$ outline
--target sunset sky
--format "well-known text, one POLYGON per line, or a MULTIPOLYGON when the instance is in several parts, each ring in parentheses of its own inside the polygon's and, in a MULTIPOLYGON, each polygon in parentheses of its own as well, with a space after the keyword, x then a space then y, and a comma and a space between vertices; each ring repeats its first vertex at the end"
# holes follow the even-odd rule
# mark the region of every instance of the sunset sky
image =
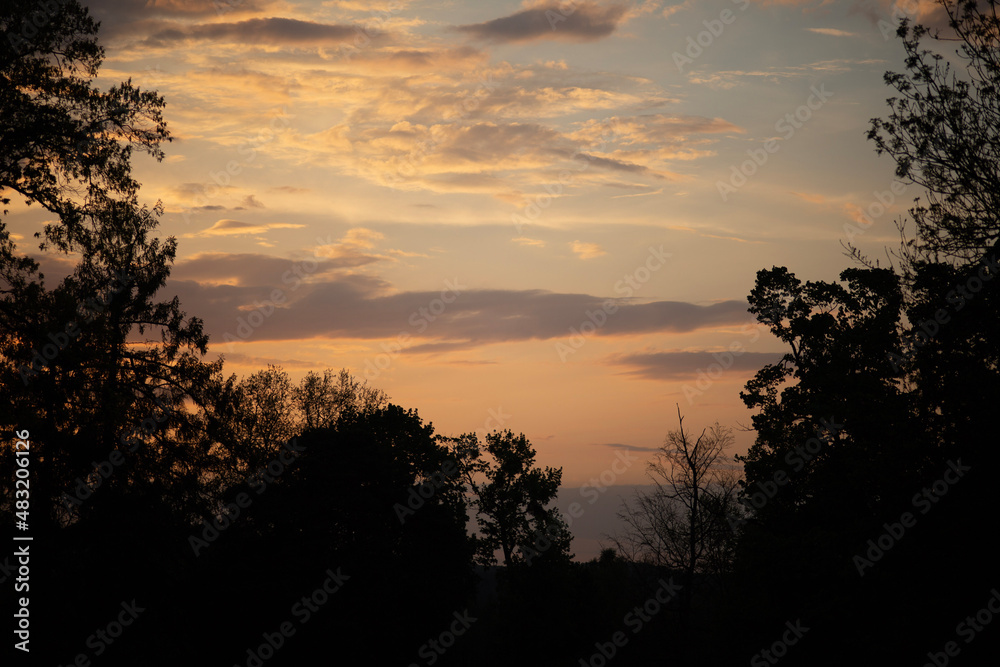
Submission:
MULTIPOLYGON (((127 78, 163 94, 172 141, 161 164, 141 155, 134 163, 144 202, 164 202, 161 232, 179 240, 178 259, 164 297, 179 294, 184 310, 205 320, 213 356, 225 354, 227 372, 245 374, 276 363, 297 379, 310 369, 346 367, 448 434, 506 428, 525 433, 538 450, 538 463, 564 468, 563 487, 578 487, 610 468, 618 453, 629 448, 641 457, 615 483, 643 483, 645 459, 675 427, 678 402, 691 429, 717 421, 737 428, 737 453, 753 441, 738 391, 753 372, 785 351, 780 343, 754 326, 745 304, 757 270, 783 264, 803 279, 831 280, 851 264, 841 244, 868 211, 871 223, 853 241, 876 256, 899 239, 894 223, 920 192, 893 184, 893 163, 875 153, 865 134, 872 117, 886 115, 884 72, 903 68, 894 15, 927 18, 915 1, 898 10, 890 0, 723 0, 674 2, 548 2, 209 0, 94 0, 107 55, 99 83, 103 88, 127 78), (739 352, 730 368, 695 395, 697 376, 733 345, 739 352)), ((48 218, 36 208, 12 208, 11 228, 26 240, 48 218)))

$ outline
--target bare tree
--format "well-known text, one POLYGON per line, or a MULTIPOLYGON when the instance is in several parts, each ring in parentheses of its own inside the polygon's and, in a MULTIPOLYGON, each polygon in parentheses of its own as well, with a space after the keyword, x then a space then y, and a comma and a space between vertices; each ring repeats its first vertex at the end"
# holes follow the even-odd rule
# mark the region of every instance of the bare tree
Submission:
POLYGON ((624 558, 682 571, 686 575, 681 597, 681 619, 687 637, 695 586, 695 575, 703 573, 718 575, 728 571, 733 561, 736 535, 733 529, 732 517, 742 518, 743 509, 737 502, 739 472, 735 465, 727 465, 725 452, 734 442, 732 431, 717 422, 694 439, 684 430, 683 419, 678 405, 679 430, 668 433, 664 444, 649 463, 647 473, 655 487, 649 492, 638 491, 632 503, 625 501, 617 516, 625 523, 624 533, 609 537, 624 558))
POLYGON ((668 567, 685 572, 690 579, 695 572, 724 571, 732 558, 733 534, 728 518, 737 513, 738 473, 734 466, 726 466, 724 454, 734 441, 731 429, 715 424, 693 440, 683 427, 683 418, 678 407, 679 429, 668 434, 664 444, 649 463, 647 473, 655 486, 651 492, 638 491, 632 503, 625 502, 617 515, 626 524, 625 533, 611 538, 618 550, 630 559, 668 567))

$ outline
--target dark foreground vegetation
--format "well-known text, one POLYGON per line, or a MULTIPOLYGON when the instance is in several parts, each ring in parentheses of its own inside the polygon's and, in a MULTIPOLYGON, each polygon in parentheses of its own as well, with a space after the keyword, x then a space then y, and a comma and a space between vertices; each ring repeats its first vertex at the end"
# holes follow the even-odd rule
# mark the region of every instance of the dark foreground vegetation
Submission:
POLYGON ((154 237, 161 209, 141 206, 129 164, 134 149, 159 157, 168 135, 159 95, 126 84, 100 92, 91 83, 103 58, 95 24, 75 0, 46 3, 12 0, 0 15, 0 198, 31 201, 59 218, 36 239, 45 251, 77 262, 71 274, 53 283, 0 222, 0 476, 5 527, 30 521, 30 587, 22 586, 17 551, 29 543, 8 541, 0 555, 10 659, 42 665, 512 665, 901 665, 990 664, 1000 637, 1000 574, 996 550, 997 409, 1000 404, 997 242, 1000 232, 1000 55, 995 3, 958 2, 946 43, 905 24, 899 33, 908 54, 905 73, 885 77, 895 96, 888 117, 873 121, 870 139, 896 162, 898 177, 924 188, 889 267, 877 265, 852 248, 853 265, 832 282, 802 282, 785 267, 761 270, 749 298, 750 311, 789 347, 783 360, 758 371, 741 396, 754 413, 756 440, 737 471, 726 465, 727 429, 673 431, 649 471, 657 485, 622 508, 622 529, 592 563, 573 562, 567 523, 553 505, 562 470, 535 466, 532 443, 511 432, 443 437, 419 416, 344 372, 309 373, 297 386, 277 367, 242 378, 223 376, 221 362, 206 363, 208 337, 176 300, 158 300, 176 253, 176 241, 154 237), (30 655, 13 648, 22 608, 30 609, 30 655), (20 450, 30 452, 30 504, 15 482, 20 450), (924 48, 958 47, 957 73, 924 48))

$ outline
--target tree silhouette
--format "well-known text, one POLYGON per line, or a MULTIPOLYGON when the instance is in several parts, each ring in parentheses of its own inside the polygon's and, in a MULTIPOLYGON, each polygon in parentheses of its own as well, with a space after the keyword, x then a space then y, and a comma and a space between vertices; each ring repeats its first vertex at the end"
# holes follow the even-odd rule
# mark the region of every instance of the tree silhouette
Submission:
MULTIPOLYGON (((887 269, 847 269, 841 273, 841 282, 801 281, 785 267, 758 271, 755 289, 749 294, 750 311, 790 348, 782 360, 758 371, 740 395, 748 407, 756 411, 751 420, 757 437, 742 461, 746 478, 743 500, 753 510, 741 538, 739 568, 744 572, 749 622, 773 623, 791 614, 843 625, 842 632, 865 633, 847 612, 860 592, 856 578, 844 580, 844 568, 857 548, 879 531, 883 517, 900 515, 901 504, 920 488, 931 448, 900 370, 888 356, 901 342, 902 293, 899 277, 887 269)), ((811 659, 823 660, 824 650, 817 641, 811 659)))
MULTIPOLYGON (((157 300, 174 257, 175 241, 149 238, 156 225, 155 213, 129 202, 111 203, 100 213, 87 213, 79 224, 87 241, 74 271, 51 290, 27 263, 4 264, 5 292, 0 305, 4 325, 0 338, 0 421, 5 429, 27 429, 32 436, 32 535, 45 540, 51 549, 32 563, 46 574, 44 585, 33 588, 33 601, 47 611, 46 624, 37 637, 44 656, 77 639, 92 615, 79 616, 57 603, 62 598, 88 600, 98 615, 127 597, 153 597, 156 591, 176 583, 181 574, 176 555, 193 519, 208 508, 203 475, 215 465, 203 434, 202 389, 219 366, 201 361, 208 344, 199 320, 185 317, 176 299, 157 300), (114 575, 101 583, 92 572, 110 567, 114 575)), ((5 508, 14 494, 8 477, 1 483, 5 508)), ((0 465, 11 465, 12 446, 0 447, 0 465)))
POLYGON ((791 349, 782 360, 759 370, 741 395, 748 408, 760 411, 751 418, 757 438, 744 460, 748 492, 774 486, 764 506, 754 509, 757 518, 773 518, 774 525, 793 525, 793 517, 826 501, 841 525, 849 526, 861 515, 870 514, 887 491, 884 485, 913 482, 916 471, 899 468, 902 442, 915 443, 917 430, 911 420, 910 400, 900 384, 904 374, 887 354, 901 346, 902 295, 898 277, 887 269, 846 269, 840 276, 845 284, 816 281, 803 283, 784 267, 758 271, 755 289, 749 294, 750 311, 791 349), (850 484, 854 492, 844 499, 834 499, 818 491, 840 483, 850 484), (773 476, 780 471, 788 474, 785 482, 777 485, 773 476), (890 479, 883 477, 891 467, 895 471, 890 479))
POLYGON ((311 370, 292 391, 296 408, 300 416, 301 427, 305 430, 332 427, 341 415, 350 410, 362 413, 385 407, 388 400, 384 392, 369 386, 352 377, 345 368, 336 374, 332 369, 326 369, 322 375, 311 370))
POLYGON ((958 0, 954 3, 938 0, 950 20, 946 34, 904 20, 898 31, 906 56, 907 73, 886 72, 884 80, 900 94, 888 101, 891 113, 886 119, 873 118, 868 136, 874 141, 878 152, 890 155, 896 161, 896 175, 921 185, 926 191, 927 203, 915 206, 910 212, 917 226, 917 239, 903 249, 927 257, 939 256, 961 261, 978 261, 987 247, 995 249, 1000 233, 1000 100, 1000 30, 995 1, 958 0), (928 37, 943 42, 958 42, 956 53, 963 66, 960 76, 943 56, 922 47, 928 37))
MULTIPOLYGON (((206 506, 202 475, 212 464, 200 414, 201 390, 219 366, 202 362, 208 340, 198 319, 185 317, 176 298, 161 296, 176 253, 176 240, 154 238, 161 207, 140 207, 130 169, 131 152, 137 148, 161 158, 160 143, 169 138, 161 116, 162 98, 125 83, 102 92, 92 85, 104 54, 96 39, 97 25, 76 1, 44 3, 8 2, 0 22, 0 199, 5 207, 15 197, 41 205, 59 216, 37 235, 46 260, 66 277, 46 282, 35 260, 20 254, 4 223, 0 223, 0 424, 30 431, 32 443, 31 530, 52 549, 32 561, 44 573, 46 583, 32 588, 33 600, 48 614, 34 645, 53 655, 91 619, 65 610, 58 600, 86 599, 100 615, 127 595, 145 595, 179 580, 177 549, 193 518, 206 506), (93 572, 108 567, 114 576, 99 582, 93 572)), ((2 510, 9 507, 14 495, 8 477, 3 478, 2 510)), ((0 465, 11 465, 12 446, 0 446, 0 465)))
POLYGON ((158 302, 154 299, 165 283, 176 251, 176 242, 148 238, 156 225, 156 211, 136 207, 134 202, 107 202, 106 210, 85 216, 81 226, 87 230, 79 264, 57 287, 49 291, 33 267, 5 265, 5 298, 0 304, 4 326, 0 341, 3 403, 15 409, 2 415, 4 424, 20 423, 31 430, 44 457, 39 463, 40 480, 35 499, 48 498, 47 510, 54 525, 69 519, 64 510, 77 517, 120 502, 117 494, 147 486, 149 482, 195 484, 203 452, 192 438, 198 417, 181 406, 187 398, 200 396, 200 389, 219 365, 201 362, 208 341, 197 318, 186 319, 176 299, 158 302), (96 462, 107 459, 116 450, 126 459, 91 503, 67 502, 64 494, 73 488, 75 479, 89 477, 96 462))
POLYGON ((531 564, 537 558, 545 562, 568 560, 571 537, 558 509, 545 507, 556 497, 561 480, 561 469, 533 467, 536 452, 523 434, 516 436, 509 430, 488 433, 482 446, 474 433, 451 440, 455 458, 463 463, 463 475, 473 494, 481 536, 477 559, 484 564, 496 563, 496 550, 502 551, 505 566, 531 564))
POLYGON ((336 564, 353 578, 336 605, 325 610, 296 643, 302 657, 326 655, 331 641, 358 644, 377 655, 406 660, 432 632, 439 632, 454 611, 462 609, 469 591, 473 545, 466 532, 467 510, 462 480, 451 472, 454 462, 448 449, 437 443, 431 425, 423 423, 416 412, 392 405, 363 412, 345 410, 332 428, 310 430, 295 441, 301 452, 260 494, 244 486, 232 488, 230 497, 244 490, 256 500, 226 546, 213 556, 223 571, 240 561, 239 570, 249 578, 285 563, 291 571, 251 591, 242 582, 228 583, 228 578, 207 583, 224 605, 231 591, 246 605, 234 623, 257 623, 260 615, 274 614, 287 591, 310 587, 310 578, 336 564))
POLYGON ((215 377, 210 390, 210 432, 212 439, 218 443, 216 455, 225 462, 225 469, 231 476, 244 477, 268 463, 288 440, 303 432, 293 413, 293 386, 287 374, 280 367, 271 366, 242 379, 232 376, 226 379, 215 377))
POLYGON ((128 201, 139 189, 129 170, 134 147, 162 160, 161 142, 170 140, 162 114, 164 100, 154 92, 142 91, 126 81, 103 92, 92 87, 105 53, 97 41, 98 25, 77 0, 68 0, 42 5, 33 0, 8 0, 0 19, 0 158, 0 203, 4 208, 10 201, 8 190, 20 193, 29 203, 36 202, 60 216, 64 229, 50 240, 67 243, 86 212, 105 208, 104 198, 112 195, 128 201))
POLYGON ((733 557, 734 534, 729 519, 739 515, 736 498, 738 476, 733 468, 725 463, 725 451, 733 445, 732 431, 716 423, 694 439, 684 430, 682 417, 678 406, 678 430, 669 432, 664 443, 648 466, 647 474, 655 486, 651 492, 637 491, 633 506, 625 502, 618 515, 626 527, 626 533, 612 539, 619 551, 635 561, 645 562, 685 572, 689 583, 696 572, 725 572, 733 557))
POLYGON ((905 316, 910 326, 898 348, 889 352, 893 362, 901 368, 920 403, 920 419, 937 442, 938 451, 973 456, 988 468, 997 462, 995 449, 984 444, 991 436, 989 415, 1000 396, 1000 349, 995 338, 1000 326, 1000 306, 997 256, 1000 231, 1000 25, 996 1, 959 0, 954 3, 939 2, 949 19, 947 31, 932 31, 923 26, 903 24, 898 31, 907 55, 905 73, 886 73, 886 82, 900 93, 888 103, 892 112, 886 120, 874 119, 869 135, 880 151, 893 157, 899 174, 925 187, 927 202, 909 210, 916 224, 916 235, 905 242, 899 253, 905 287, 905 316), (925 47, 930 42, 938 45, 957 44, 955 65, 925 47))
POLYGON ((221 473, 226 482, 243 478, 250 472, 265 464, 278 453, 289 439, 311 430, 334 428, 341 417, 350 413, 365 414, 387 407, 388 399, 384 392, 373 388, 355 378, 345 369, 338 372, 327 368, 322 375, 311 370, 296 386, 281 367, 270 365, 267 369, 258 371, 244 378, 216 374, 206 388, 209 436, 215 443, 214 455, 224 464, 221 473))
POLYGON ((7 205, 14 193, 59 215, 59 221, 45 226, 41 249, 79 255, 79 264, 55 289, 48 289, 34 259, 20 255, 3 222, 0 226, 0 369, 3 379, 3 424, 30 424, 45 452, 43 477, 36 495, 53 525, 68 520, 66 503, 51 503, 73 485, 76 476, 91 477, 93 466, 118 449, 143 449, 141 456, 130 456, 105 487, 104 499, 83 507, 73 502, 70 513, 91 512, 126 487, 134 487, 149 476, 162 481, 183 477, 187 486, 196 473, 175 468, 183 457, 163 438, 188 438, 195 417, 162 406, 178 406, 213 370, 199 361, 208 344, 198 319, 185 320, 176 299, 155 303, 154 296, 164 285, 176 252, 176 241, 149 239, 161 209, 140 207, 136 199, 137 185, 129 169, 134 147, 161 159, 160 143, 170 138, 162 118, 163 98, 125 83, 102 92, 92 86, 104 56, 96 37, 98 26, 76 0, 46 4, 16 0, 7 4, 0 26, 0 203, 7 205))
MULTIPOLYGON (((879 268, 851 247, 853 256, 865 267, 842 271, 839 283, 801 282, 784 267, 758 272, 749 310, 791 349, 782 361, 758 371, 741 396, 757 412, 752 419, 758 437, 745 458, 746 497, 758 497, 741 546, 741 566, 747 574, 747 599, 757 618, 800 614, 827 628, 829 640, 805 644, 799 656, 812 664, 850 660, 862 652, 873 662, 925 659, 922 642, 972 605, 970 598, 993 578, 992 565, 985 556, 985 535, 995 531, 996 521, 983 513, 995 493, 984 480, 963 471, 995 468, 999 456, 991 443, 992 411, 1000 396, 996 247, 999 227, 997 217, 998 24, 995 1, 942 3, 951 21, 946 37, 904 22, 899 31, 906 54, 907 74, 887 73, 886 82, 897 90, 888 118, 873 120, 869 138, 896 161, 896 175, 925 187, 927 200, 911 209, 917 236, 903 239, 898 270, 879 268), (961 488, 924 517, 917 500, 948 471, 963 470, 961 488), (959 42, 960 73, 939 54, 922 48, 928 37, 959 42), (912 583, 930 574, 936 582, 935 606, 917 616, 922 600, 912 583), (903 532, 896 527, 907 514, 919 517, 919 528, 903 532), (857 554, 867 554, 878 567, 857 568, 857 554), (851 651, 841 650, 834 637, 853 636, 851 651), (877 538, 891 549, 891 558, 872 546, 877 538), (886 619, 897 619, 891 641, 883 625, 886 619)), ((984 657, 990 651, 982 641, 975 649, 984 657)))
POLYGON ((624 502, 617 516, 624 525, 624 532, 610 537, 613 543, 628 560, 681 572, 685 575, 680 595, 681 638, 678 659, 686 661, 694 646, 692 608, 701 586, 696 574, 712 576, 713 590, 724 584, 719 577, 732 571, 737 534, 733 528, 733 521, 742 517, 742 512, 736 501, 739 477, 736 470, 725 462, 725 452, 733 443, 732 431, 716 423, 695 438, 684 429, 682 416, 678 405, 678 430, 669 432, 664 442, 648 465, 647 473, 654 486, 650 492, 637 491, 632 502, 624 502))

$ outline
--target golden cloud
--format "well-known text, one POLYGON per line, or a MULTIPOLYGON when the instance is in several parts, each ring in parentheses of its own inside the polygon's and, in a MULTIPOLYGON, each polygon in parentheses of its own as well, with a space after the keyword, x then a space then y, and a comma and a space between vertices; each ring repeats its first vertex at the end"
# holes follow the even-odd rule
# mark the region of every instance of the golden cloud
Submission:
POLYGON ((571 249, 579 258, 584 260, 596 258, 607 254, 597 243, 583 242, 576 240, 570 243, 571 249))

